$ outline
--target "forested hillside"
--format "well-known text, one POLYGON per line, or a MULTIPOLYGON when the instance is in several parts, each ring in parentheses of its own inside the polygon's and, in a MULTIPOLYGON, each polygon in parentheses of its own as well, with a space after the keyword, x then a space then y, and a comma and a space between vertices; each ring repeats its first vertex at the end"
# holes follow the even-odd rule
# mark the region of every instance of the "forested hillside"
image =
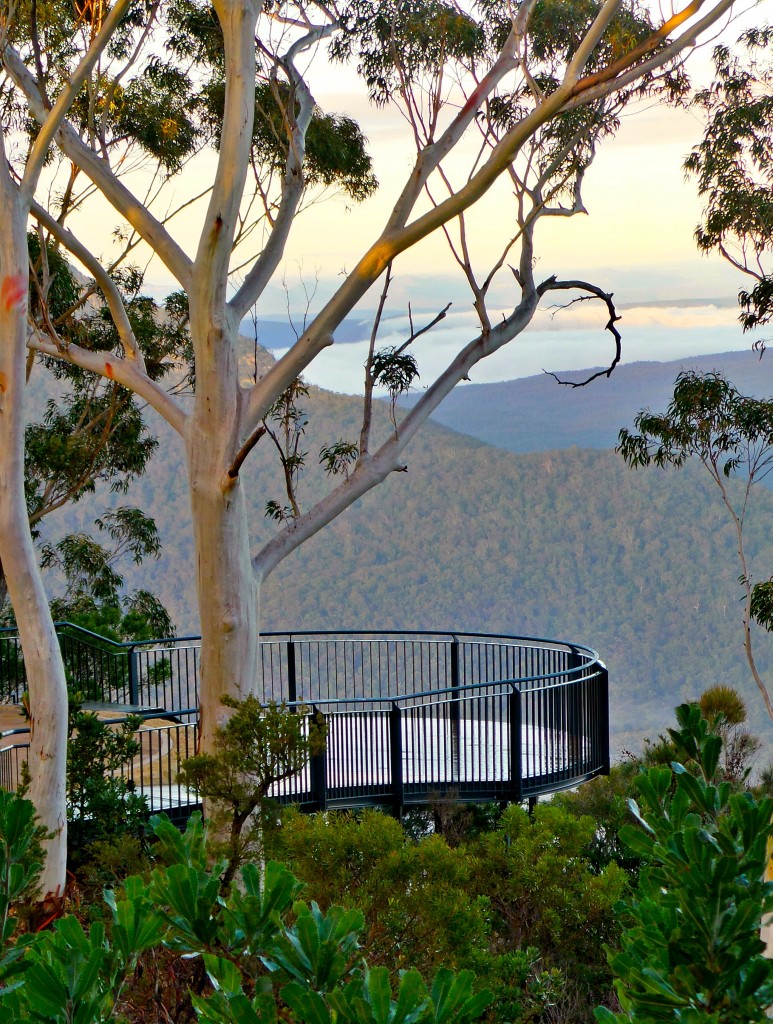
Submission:
MULTIPOLYGON (((740 644, 738 575, 732 534, 711 484, 696 471, 629 471, 613 452, 576 449, 517 455, 431 425, 408 452, 408 472, 395 475, 279 567, 264 589, 263 629, 360 628, 428 628, 509 632, 575 640, 596 648, 608 663, 612 684, 612 725, 615 748, 636 747, 642 734, 660 729, 675 704, 717 682, 727 682, 747 692, 754 712, 761 706, 750 686, 740 644)), ((191 534, 179 441, 166 436, 146 478, 128 496, 157 518, 163 541, 162 559, 130 572, 132 586, 148 585, 167 602, 182 632, 196 630, 191 534)), ((356 437, 356 400, 313 391, 306 403, 310 421, 305 442, 310 477, 300 493, 309 497, 319 488, 318 450, 321 444, 356 437)), ((267 498, 283 499, 273 453, 265 437, 255 451, 247 474, 254 503, 254 534, 265 537, 273 527, 263 514, 267 498)), ((773 494, 761 489, 749 530, 749 547, 760 574, 773 572, 773 494)), ((760 713, 752 726, 764 735, 770 728, 760 713)), ((380 430, 392 429, 384 410, 380 430)), ((87 510, 81 505, 75 511, 84 523, 87 510)))
MULTIPOLYGON (((720 371, 745 394, 761 397, 773 396, 773 360, 770 355, 761 357, 750 349, 686 358, 669 362, 639 362, 617 366, 610 378, 601 378, 582 388, 563 387, 547 374, 489 384, 465 384, 456 388, 433 415, 435 421, 494 445, 517 453, 578 446, 607 449, 615 446, 620 427, 631 425, 635 413, 644 406, 656 411, 664 410, 673 392, 673 383, 680 370, 689 369, 701 372, 720 371)), ((556 375, 562 380, 583 381, 592 371, 572 371, 556 375)), ((410 405, 416 396, 408 396, 404 401, 410 405)))

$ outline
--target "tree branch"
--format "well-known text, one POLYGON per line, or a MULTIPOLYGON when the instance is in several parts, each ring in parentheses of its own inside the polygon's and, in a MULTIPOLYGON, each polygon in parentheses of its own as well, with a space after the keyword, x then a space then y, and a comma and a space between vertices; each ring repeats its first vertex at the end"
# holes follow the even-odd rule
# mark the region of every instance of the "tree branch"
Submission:
POLYGON ((271 233, 267 244, 229 304, 235 319, 240 323, 247 311, 259 298, 279 265, 305 186, 303 170, 306 133, 312 117, 315 104, 314 98, 307 84, 295 67, 294 60, 298 53, 302 52, 332 33, 336 25, 318 26, 291 47, 282 63, 294 89, 294 97, 300 102, 300 110, 296 117, 290 110, 289 115, 293 120, 290 144, 285 165, 281 204, 273 223, 271 233))
POLYGON ((574 388, 583 387, 602 376, 609 378, 621 359, 621 336, 615 325, 621 318, 614 306, 612 293, 607 293, 596 286, 589 283, 577 280, 573 281, 559 281, 554 278, 550 278, 539 286, 538 291, 541 296, 552 290, 580 290, 589 292, 589 295, 572 300, 565 308, 578 302, 588 301, 593 297, 597 298, 604 302, 610 315, 604 329, 611 332, 615 340, 615 354, 611 363, 607 368, 597 371, 581 382, 574 382, 559 379, 555 373, 543 370, 560 384, 574 388))
POLYGON ((247 457, 267 431, 267 428, 263 423, 249 436, 239 450, 227 474, 228 484, 232 485, 238 477, 241 468, 247 457))
POLYGON ((374 383, 372 369, 372 365, 377 337, 392 279, 391 264, 387 267, 385 279, 371 331, 368 354, 365 366, 365 375, 362 424, 360 434, 358 462, 364 460, 368 450, 372 420, 372 408, 374 383))
POLYGON ((536 291, 531 291, 519 304, 510 316, 487 333, 479 335, 462 350, 438 379, 426 390, 400 423, 399 428, 373 455, 359 461, 350 477, 309 510, 294 520, 266 543, 253 559, 253 567, 260 580, 264 580, 285 557, 334 519, 360 497, 376 486, 393 472, 406 470, 399 458, 409 442, 447 394, 462 380, 468 377, 471 369, 479 360, 493 353, 524 330, 534 315, 538 299, 536 291))
MULTIPOLYGON (((56 135, 56 141, 63 153, 87 175, 108 201, 130 224, 155 252, 184 289, 189 290, 191 285, 191 261, 165 228, 119 179, 107 161, 99 156, 82 141, 70 124, 63 120, 56 135)), ((30 113, 40 125, 44 125, 49 114, 36 83, 15 49, 7 44, 3 52, 3 63, 10 76, 26 98, 30 113)))
POLYGON ((191 320, 202 318, 203 337, 210 322, 220 320, 225 309, 229 266, 251 151, 255 106, 255 28, 257 12, 254 3, 236 3, 231 0, 220 0, 215 7, 222 31, 225 55, 225 89, 224 112, 215 177, 192 271, 191 320))
POLYGON ((64 360, 116 382, 133 391, 159 413, 180 435, 184 437, 189 416, 175 401, 170 394, 139 369, 135 362, 120 357, 116 358, 110 353, 90 351, 72 343, 66 345, 66 352, 62 351, 56 344, 32 337, 28 342, 28 348, 48 356, 64 360))
POLYGON ((101 263, 77 238, 71 231, 67 229, 38 204, 34 201, 31 206, 31 213, 59 242, 89 270, 105 297, 120 339, 128 359, 135 361, 139 370, 145 373, 145 362, 132 328, 119 290, 101 263))
MULTIPOLYGON (((55 103, 42 124, 28 157, 20 190, 23 203, 28 204, 32 199, 47 153, 57 131, 85 81, 119 25, 129 5, 130 0, 116 0, 84 57, 69 79, 57 98, 55 103)), ((46 103, 41 96, 41 102, 46 103)))
MULTIPOLYGON (((389 262, 477 201, 510 165, 524 144, 543 125, 555 116, 573 107, 586 104, 621 89, 626 81, 625 77, 577 89, 581 60, 573 62, 561 85, 533 110, 510 129, 494 147, 487 161, 457 192, 404 227, 394 226, 406 219, 408 213, 401 206, 412 194, 411 183, 422 178, 423 170, 418 162, 384 230, 296 344, 272 367, 251 392, 245 413, 247 430, 258 423, 276 395, 289 385, 325 347, 333 343, 333 331, 383 272, 389 262)), ((720 0, 690 34, 686 33, 647 62, 649 69, 660 66, 690 43, 695 31, 701 31, 718 20, 734 0, 720 0)), ((584 51, 603 31, 606 18, 611 17, 612 0, 608 1, 582 45, 584 51)), ((454 121, 455 126, 465 111, 473 118, 479 97, 477 90, 454 121)), ((531 267, 523 249, 520 274, 525 282, 531 279, 531 267)), ((642 66, 629 72, 635 78, 642 73, 642 66)), ((459 141, 445 133, 442 138, 449 142, 459 141)), ((426 150, 420 160, 430 159, 426 150)))
MULTIPOLYGON (((719 0, 709 13, 641 64, 629 66, 637 59, 655 50, 665 39, 664 30, 666 25, 670 25, 669 32, 691 15, 683 13, 668 21, 647 40, 629 54, 601 71, 578 82, 573 89, 573 95, 567 103, 565 109, 570 110, 624 88, 632 82, 660 68, 683 50, 694 47, 698 36, 713 25, 731 9, 735 0, 719 0)), ((702 7, 706 0, 698 0, 687 7, 692 13, 702 7)))

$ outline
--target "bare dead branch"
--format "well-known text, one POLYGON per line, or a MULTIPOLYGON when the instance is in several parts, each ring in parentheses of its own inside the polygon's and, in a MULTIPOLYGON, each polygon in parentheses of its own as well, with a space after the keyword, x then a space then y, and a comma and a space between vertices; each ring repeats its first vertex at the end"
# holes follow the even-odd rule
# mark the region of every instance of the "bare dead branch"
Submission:
POLYGON ((363 417, 360 438, 358 462, 362 462, 367 455, 372 421, 372 408, 374 381, 372 371, 372 365, 376 341, 392 279, 392 263, 387 266, 384 285, 380 297, 370 336, 368 356, 365 366, 365 389, 363 405, 363 417))
POLYGON ((585 380, 578 382, 562 380, 553 372, 542 370, 555 379, 559 384, 573 388, 583 387, 603 376, 609 378, 621 359, 621 349, 622 337, 616 326, 617 322, 622 319, 616 310, 613 300, 613 294, 605 292, 597 286, 584 281, 559 281, 553 277, 542 283, 537 289, 540 296, 549 291, 558 290, 581 290, 590 294, 577 297, 559 308, 566 308, 577 303, 590 301, 594 298, 601 300, 606 305, 609 317, 604 329, 610 332, 615 340, 615 355, 609 366, 592 374, 585 380))
POLYGON ((404 342, 395 350, 395 354, 399 355, 413 343, 416 339, 430 330, 445 318, 453 303, 450 300, 445 307, 428 323, 423 327, 414 332, 411 320, 411 328, 412 332, 409 338, 404 342))

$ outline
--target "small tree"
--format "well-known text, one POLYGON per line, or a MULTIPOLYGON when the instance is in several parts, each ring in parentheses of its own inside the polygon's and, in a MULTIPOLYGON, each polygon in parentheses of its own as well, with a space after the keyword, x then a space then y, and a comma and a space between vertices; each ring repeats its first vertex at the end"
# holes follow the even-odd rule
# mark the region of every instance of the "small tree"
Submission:
POLYGON ((252 695, 239 702, 227 697, 222 700, 234 713, 217 733, 214 754, 202 753, 184 762, 179 777, 183 784, 195 789, 214 806, 211 827, 219 837, 228 861, 223 881, 228 887, 248 851, 259 849, 263 830, 268 826, 269 793, 276 784, 303 771, 310 757, 322 753, 325 747, 325 728, 302 707, 291 711, 272 702, 264 706, 252 695))
POLYGON ((140 834, 144 829, 148 813, 146 797, 134 792, 132 784, 123 776, 123 772, 141 749, 135 735, 141 724, 140 716, 129 716, 116 727, 100 719, 96 713, 82 709, 81 694, 71 694, 70 705, 67 780, 69 859, 74 866, 87 857, 87 848, 90 844, 126 834, 140 834))
MULTIPOLYGON (((673 399, 665 414, 654 414, 646 410, 635 416, 635 434, 625 428, 620 431, 618 449, 628 465, 634 468, 651 465, 681 467, 689 458, 696 458, 704 467, 719 490, 722 501, 734 526, 744 600, 742 618, 744 649, 749 667, 769 715, 773 720, 773 704, 754 657, 751 628, 753 613, 758 612, 764 625, 765 616, 757 611, 765 602, 755 588, 744 544, 744 528, 755 484, 764 479, 773 468, 773 403, 744 396, 719 373, 683 372, 676 380, 673 399), (739 493, 730 488, 729 479, 738 474, 744 484, 739 493)), ((768 583, 763 595, 773 590, 768 583)))
POLYGON ((745 332, 769 325, 773 316, 773 277, 768 266, 773 244, 773 61, 771 55, 773 28, 762 26, 746 31, 739 40, 739 53, 722 44, 714 50, 714 80, 711 87, 698 92, 694 102, 707 118, 703 139, 688 157, 685 167, 696 179, 699 191, 706 204, 702 222, 695 232, 700 250, 718 252, 733 266, 753 281, 752 287, 739 291, 740 321, 745 332))

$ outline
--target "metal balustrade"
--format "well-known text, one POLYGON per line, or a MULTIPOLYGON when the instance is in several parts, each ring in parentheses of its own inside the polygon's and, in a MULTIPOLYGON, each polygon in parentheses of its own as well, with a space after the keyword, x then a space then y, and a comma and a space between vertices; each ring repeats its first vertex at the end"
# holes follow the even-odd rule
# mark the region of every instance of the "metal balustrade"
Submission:
MULTIPOLYGON (((323 716, 327 731, 326 748, 297 775, 276 785, 272 797, 308 810, 380 805, 401 809, 452 795, 463 801, 518 801, 572 786, 609 770, 607 670, 594 652, 585 646, 528 638, 483 635, 377 631, 366 633, 319 632, 263 635, 260 647, 258 690, 264 701, 283 702, 300 714, 323 716)), ((119 645, 68 624, 58 625, 64 659, 76 684, 87 700, 139 708, 147 721, 137 735, 141 751, 122 774, 147 798, 149 809, 183 817, 198 804, 197 794, 185 791, 177 780, 180 764, 196 750, 200 643, 196 637, 119 645)), ((0 634, 0 680, 5 700, 18 700, 24 688, 23 661, 14 632, 3 630, 0 634)), ((5 735, 0 754, 0 785, 13 789, 28 745, 25 735, 5 735)))

